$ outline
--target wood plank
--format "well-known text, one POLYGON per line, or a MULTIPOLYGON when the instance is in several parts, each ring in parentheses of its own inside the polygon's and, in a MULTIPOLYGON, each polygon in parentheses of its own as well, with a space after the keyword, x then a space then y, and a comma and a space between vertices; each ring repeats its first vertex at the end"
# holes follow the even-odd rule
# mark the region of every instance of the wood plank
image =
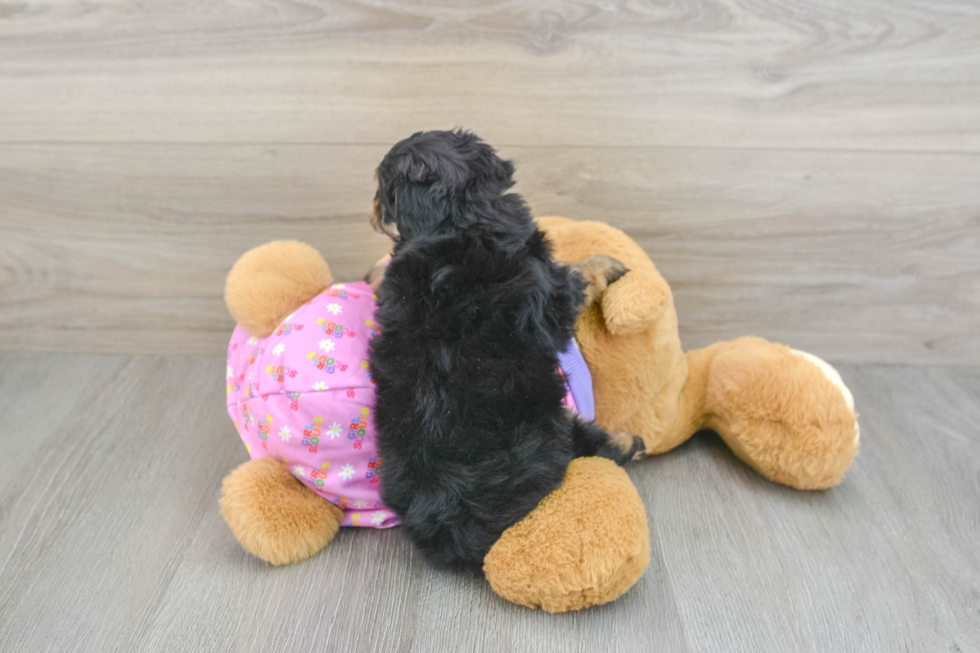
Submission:
POLYGON ((0 650, 253 651, 322 650, 365 651, 595 651, 973 650, 980 647, 980 566, 974 552, 980 529, 980 368, 849 365, 840 368, 861 410, 862 452, 842 485, 827 492, 802 493, 774 485, 743 466, 715 436, 701 435, 674 452, 629 467, 649 514, 654 562, 636 586, 617 602, 584 612, 555 616, 510 605, 494 595, 483 581, 433 570, 415 554, 399 530, 344 529, 326 550, 307 562, 283 568, 269 568, 242 551, 221 519, 216 500, 222 476, 248 457, 222 408, 221 357, 0 354, 0 543, 0 650))
POLYGON ((647 252, 674 289, 682 340, 689 349, 745 335, 758 335, 839 361, 980 364, 980 184, 980 157, 906 154, 691 150, 624 148, 520 152, 520 187, 535 212, 604 221, 626 230, 647 252))
POLYGON ((224 307, 222 297, 225 276, 237 257, 249 248, 274 239, 301 239, 321 248, 338 279, 359 279, 388 246, 387 240, 369 229, 368 218, 373 190, 372 171, 384 152, 383 148, 291 146, 158 146, 1 146, 0 245, 4 252, 0 311, 11 348, 112 351, 187 352, 218 352, 225 348, 233 324, 224 307))
MULTIPOLYGON (((674 288, 685 345, 695 347, 750 333, 794 345, 832 360, 980 364, 980 155, 939 154, 752 151, 679 148, 553 148, 505 147, 501 153, 517 160, 519 187, 536 213, 606 221, 626 230, 646 249, 674 288)), ((223 352, 232 326, 221 299, 224 276, 236 258, 248 248, 277 237, 306 240, 323 252, 339 280, 357 279, 385 250, 388 241, 368 229, 367 214, 373 192, 372 173, 386 146, 109 144, 0 145, 0 349, 124 352, 223 352)))
POLYGON ((0 360, 0 405, 18 398, 14 410, 6 412, 0 430, 0 449, 13 455, 0 479, 0 650, 125 650, 126 636, 176 572, 205 513, 214 516, 220 478, 241 445, 228 436, 228 422, 214 388, 223 363, 218 359, 104 356, 30 356, 6 353, 0 360), (25 379, 37 382, 19 397, 25 379))
POLYGON ((0 141, 391 143, 418 129, 466 125, 499 145, 635 145, 946 151, 980 151, 980 5, 972 0, 860 0, 756 2, 752 0, 702 0, 685 3, 656 3, 531 0, 450 6, 443 2, 381 2, 354 0, 125 3, 101 0, 82 4, 27 0, 4 5, 0 18, 0 141))

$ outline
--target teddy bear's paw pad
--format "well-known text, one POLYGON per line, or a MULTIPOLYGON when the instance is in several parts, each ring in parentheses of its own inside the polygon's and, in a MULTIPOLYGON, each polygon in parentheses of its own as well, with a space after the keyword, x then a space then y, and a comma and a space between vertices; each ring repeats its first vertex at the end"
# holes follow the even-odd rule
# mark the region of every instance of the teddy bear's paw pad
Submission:
POLYGON ((530 514, 504 532, 484 559, 484 572, 493 589, 502 597, 515 603, 552 612, 576 610, 612 601, 628 590, 641 577, 649 562, 649 538, 645 508, 627 474, 611 460, 592 457, 575 459, 570 465, 562 485, 548 496, 530 514))
MULTIPOLYGON (((838 371, 828 363, 822 359, 810 353, 791 348, 790 350, 794 355, 799 356, 811 363, 817 366, 826 377, 841 393, 849 409, 855 413, 855 404, 852 392, 847 387, 838 371)), ((860 427, 856 419, 855 421, 855 444, 860 440, 860 427)))
POLYGON ((269 457, 264 457, 245 462, 226 477, 223 483, 220 504, 222 513, 234 535, 248 552, 273 565, 289 564, 309 558, 329 543, 337 531, 344 513, 296 480, 279 460, 269 457))

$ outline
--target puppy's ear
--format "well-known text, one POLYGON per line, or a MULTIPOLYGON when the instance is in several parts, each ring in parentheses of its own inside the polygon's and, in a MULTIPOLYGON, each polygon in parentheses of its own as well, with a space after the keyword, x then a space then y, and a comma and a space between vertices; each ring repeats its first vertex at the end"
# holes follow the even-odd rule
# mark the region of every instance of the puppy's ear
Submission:
POLYGON ((459 203, 451 195, 435 185, 410 182, 394 188, 394 211, 400 236, 408 240, 431 235, 441 232, 458 230, 461 212, 459 203))

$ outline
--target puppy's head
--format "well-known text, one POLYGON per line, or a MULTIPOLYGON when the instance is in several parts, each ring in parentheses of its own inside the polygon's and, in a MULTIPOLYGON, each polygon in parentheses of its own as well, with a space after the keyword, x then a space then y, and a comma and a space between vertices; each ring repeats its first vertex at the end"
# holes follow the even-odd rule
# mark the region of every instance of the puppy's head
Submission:
POLYGON ((494 150, 469 131, 456 130, 419 132, 395 145, 384 158, 377 170, 378 189, 375 198, 371 225, 395 239, 409 240, 420 237, 456 233, 470 226, 480 218, 470 209, 499 197, 513 185, 513 164, 497 156, 494 150))

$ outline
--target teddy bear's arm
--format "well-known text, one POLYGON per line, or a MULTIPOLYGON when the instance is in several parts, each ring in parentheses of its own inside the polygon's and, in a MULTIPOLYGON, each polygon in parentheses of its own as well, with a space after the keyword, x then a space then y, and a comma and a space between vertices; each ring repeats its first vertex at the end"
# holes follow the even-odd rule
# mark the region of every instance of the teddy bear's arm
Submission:
POLYGON ((606 289, 601 300, 603 320, 609 332, 617 336, 639 333, 653 326, 665 313, 672 300, 669 287, 644 251, 623 232, 603 223, 588 221, 577 221, 555 216, 545 216, 537 219, 540 228, 544 230, 552 246, 555 257, 566 262, 584 261, 594 255, 608 255, 622 262, 629 272, 606 289))
POLYGON ((610 285, 602 297, 602 311, 605 324, 610 333, 614 335, 628 335, 643 331, 652 326, 665 312, 672 299, 669 287, 657 270, 632 270, 614 284, 610 285))

